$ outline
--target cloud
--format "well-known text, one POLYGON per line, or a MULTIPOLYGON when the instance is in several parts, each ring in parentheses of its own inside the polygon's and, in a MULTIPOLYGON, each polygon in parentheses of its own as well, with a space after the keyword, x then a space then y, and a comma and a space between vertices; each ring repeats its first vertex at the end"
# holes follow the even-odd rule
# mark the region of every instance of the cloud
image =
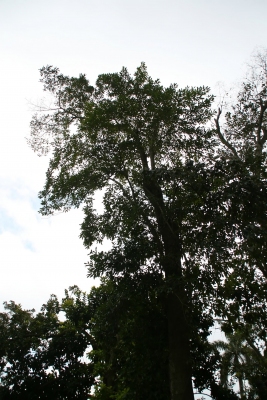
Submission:
POLYGON ((9 215, 4 208, 0 207, 0 234, 6 231, 14 233, 19 232, 21 228, 12 217, 9 216, 9 215))
POLYGON ((28 308, 38 308, 47 301, 51 292, 59 296, 64 295, 64 289, 76 284, 83 290, 88 291, 94 282, 86 278, 86 269, 83 264, 88 260, 87 252, 84 248, 82 242, 79 238, 79 220, 81 223, 83 216, 80 210, 74 210, 66 214, 59 214, 54 217, 44 218, 37 211, 37 205, 36 194, 25 184, 17 183, 13 182, 6 186, 0 185, 1 211, 0 221, 1 225, 0 234, 0 271, 1 275, 0 286, 0 306, 5 301, 13 300, 28 308))

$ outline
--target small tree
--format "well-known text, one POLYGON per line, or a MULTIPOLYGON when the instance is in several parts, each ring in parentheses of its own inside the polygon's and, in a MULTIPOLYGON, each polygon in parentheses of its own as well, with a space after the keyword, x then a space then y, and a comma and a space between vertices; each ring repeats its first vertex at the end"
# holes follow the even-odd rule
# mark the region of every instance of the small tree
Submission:
POLYGON ((92 364, 83 360, 86 351, 92 339, 88 333, 88 310, 80 299, 76 287, 73 292, 77 295, 75 301, 73 296, 69 296, 60 304, 55 296, 51 296, 50 300, 44 305, 39 313, 35 315, 33 310, 23 310, 21 306, 11 302, 5 304, 6 312, 0 314, 0 399, 66 399, 66 398, 87 400, 90 396, 91 387, 94 381, 92 364), (59 319, 59 311, 65 311, 67 318, 64 322, 59 319), (79 309, 78 304, 83 304, 83 310, 79 309))

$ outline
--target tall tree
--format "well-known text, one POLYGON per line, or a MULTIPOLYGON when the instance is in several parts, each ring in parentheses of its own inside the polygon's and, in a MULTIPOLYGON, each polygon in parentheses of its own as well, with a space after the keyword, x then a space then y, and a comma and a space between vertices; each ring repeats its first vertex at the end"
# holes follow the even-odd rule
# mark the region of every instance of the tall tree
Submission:
POLYGON ((226 387, 229 387, 228 379, 230 375, 234 375, 238 379, 239 387, 240 398, 245 400, 244 383, 244 379, 245 379, 243 367, 246 359, 246 355, 247 349, 244 343, 244 339, 238 333, 232 334, 227 334, 227 342, 223 341, 217 341, 212 344, 218 349, 223 350, 223 353, 221 365, 220 376, 221 384, 226 387))
POLYGON ((221 384, 225 387, 233 386, 235 380, 237 379, 239 384, 239 390, 241 399, 250 399, 265 400, 267 393, 267 375, 266 342, 266 320, 265 323, 265 329, 255 321, 255 325, 240 323, 234 329, 227 323, 222 324, 222 328, 226 333, 226 337, 227 341, 217 341, 212 344, 217 348, 222 351, 220 374, 221 384))
MULTIPOLYGON (((241 332, 244 345, 242 372, 250 384, 249 398, 266 399, 266 366, 264 352, 266 345, 266 286, 267 282, 266 257, 267 233, 267 177, 266 173, 267 111, 267 51, 256 54, 245 80, 239 88, 236 100, 223 116, 223 110, 219 109, 215 122, 216 131, 223 147, 217 149, 220 156, 218 165, 222 172, 221 176, 223 181, 216 195, 218 203, 218 213, 220 217, 221 227, 232 241, 232 245, 228 249, 228 257, 221 260, 221 265, 227 263, 228 269, 224 268, 226 274, 218 289, 217 302, 218 306, 216 312, 225 318, 224 328, 226 333, 233 338, 240 337, 241 332)), ((237 364, 230 366, 237 371, 237 364)), ((241 391, 242 393, 242 383, 240 379, 241 391)))
POLYGON ((227 364, 231 376, 242 376, 249 384, 246 398, 251 399, 265 399, 267 394, 267 361, 266 357, 267 341, 266 297, 267 283, 265 277, 258 271, 243 264, 243 272, 239 267, 229 275, 228 280, 222 289, 224 294, 223 300, 225 307, 221 306, 221 314, 224 318, 222 325, 222 329, 225 333, 229 343, 225 343, 221 346, 230 354, 235 347, 242 358, 242 364, 232 362, 229 356, 225 371, 227 376, 227 364))
POLYGON ((216 131, 223 146, 220 150, 221 162, 221 168, 227 169, 226 179, 221 192, 218 197, 228 223, 228 230, 236 240, 235 253, 235 259, 242 265, 240 258, 248 267, 257 268, 267 278, 266 262, 267 228, 267 155, 266 151, 267 135, 267 51, 254 55, 253 64, 249 69, 248 73, 238 92, 236 102, 225 112, 223 123, 221 123, 222 109, 219 109, 218 114, 215 119, 216 131))
MULTIPOLYGON (((55 107, 43 115, 35 115, 31 123, 32 131, 31 144, 34 150, 41 153, 52 150, 45 187, 40 194, 42 201, 41 213, 46 215, 58 210, 65 210, 83 204, 85 216, 81 235, 87 247, 106 238, 112 240, 113 248, 108 252, 91 252, 91 260, 89 264, 89 274, 94 276, 153 271, 161 273, 168 329, 170 391, 172 400, 193 399, 192 382, 192 362, 190 354, 190 343, 193 331, 191 290, 190 281, 202 278, 201 259, 193 263, 193 257, 201 246, 196 239, 202 222, 208 224, 202 217, 208 189, 202 164, 214 151, 214 132, 206 126, 212 115, 211 107, 212 98, 205 87, 179 89, 175 84, 164 89, 158 80, 154 81, 148 75, 145 65, 141 64, 132 78, 124 67, 120 73, 99 75, 94 89, 83 74, 78 78, 70 78, 59 73, 58 69, 50 66, 41 69, 41 79, 45 89, 55 95, 55 107), (93 197, 96 191, 104 189, 104 212, 100 216, 93 208, 93 197)), ((208 289, 204 297, 208 298, 208 289)))
MULTIPOLYGON (((193 399, 191 379, 194 366, 190 351, 204 330, 204 337, 212 323, 212 312, 222 315, 228 310, 240 318, 239 294, 231 289, 248 281, 249 277, 261 274, 266 278, 267 198, 266 172, 267 108, 266 63, 260 55, 260 64, 243 84, 234 107, 225 114, 225 122, 221 125, 222 113, 220 108, 215 121, 215 130, 210 127, 212 97, 205 87, 179 89, 175 84, 164 89, 158 80, 152 81, 143 63, 132 77, 124 67, 120 73, 100 75, 93 88, 83 74, 76 78, 69 78, 50 66, 40 69, 44 90, 51 92, 56 100, 54 106, 33 117, 30 145, 40 154, 52 151, 44 189, 40 194, 42 202, 41 212, 45 215, 83 205, 85 217, 81 227, 81 235, 87 247, 106 238, 112 241, 112 250, 105 252, 91 251, 88 267, 90 276, 118 277, 126 275, 159 274, 158 291, 167 320, 170 387, 172 400, 193 399), (93 207, 94 194, 102 189, 104 210, 100 215, 93 207)), ((249 308, 251 297, 242 302, 249 308)))

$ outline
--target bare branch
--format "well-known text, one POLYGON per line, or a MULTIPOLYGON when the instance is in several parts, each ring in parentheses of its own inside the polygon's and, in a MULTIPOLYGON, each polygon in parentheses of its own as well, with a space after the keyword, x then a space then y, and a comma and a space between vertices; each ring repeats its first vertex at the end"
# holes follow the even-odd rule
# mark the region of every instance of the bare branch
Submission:
POLYGON ((225 138, 222 134, 221 131, 219 121, 219 119, 222 112, 220 107, 218 110, 218 112, 217 116, 214 120, 216 127, 219 138, 224 145, 232 152, 235 157, 239 159, 239 157, 235 149, 225 138))

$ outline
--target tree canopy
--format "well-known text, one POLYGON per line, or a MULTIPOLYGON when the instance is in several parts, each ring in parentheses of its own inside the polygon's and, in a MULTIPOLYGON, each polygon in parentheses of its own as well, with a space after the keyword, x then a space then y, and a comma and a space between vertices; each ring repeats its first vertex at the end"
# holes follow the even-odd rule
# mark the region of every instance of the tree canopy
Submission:
POLYGON ((74 296, 70 296, 67 292, 67 296, 60 304, 56 296, 51 296, 50 300, 44 305, 39 313, 35 315, 34 310, 23 310, 21 306, 11 302, 5 304, 6 312, 0 313, 0 335, 1 339, 0 350, 0 399, 67 399, 87 399, 94 381, 92 364, 82 359, 91 343, 91 339, 88 330, 89 320, 88 316, 89 310, 85 308, 85 302, 80 297, 80 292, 73 287, 74 296), (59 317, 60 311, 65 313, 67 318, 63 322, 59 317))
MULTIPOLYGON (((225 318, 233 330, 240 319, 256 313, 264 299, 264 287, 266 278, 267 198, 266 175, 267 105, 266 66, 263 56, 257 56, 259 61, 241 87, 235 103, 224 115, 221 107, 217 113, 211 108, 214 98, 207 87, 180 88, 175 84, 165 87, 149 76, 143 62, 132 77, 125 67, 118 73, 100 75, 92 87, 84 74, 75 79, 61 74, 57 68, 49 66, 40 69, 43 88, 54 96, 54 106, 38 113, 32 119, 30 145, 39 154, 49 154, 50 160, 44 188, 40 193, 42 215, 49 215, 60 210, 67 211, 72 207, 83 207, 84 219, 81 225, 81 237, 89 250, 88 275, 95 277, 104 277, 112 282, 118 279, 131 279, 136 283, 146 281, 147 277, 155 282, 154 290, 141 283, 144 298, 149 299, 151 306, 153 296, 161 311, 157 316, 166 328, 158 330, 167 334, 164 340, 167 357, 169 384, 169 397, 173 400, 193 399, 192 378, 200 389, 209 387, 214 398, 229 398, 235 396, 218 384, 214 376, 217 357, 206 341, 215 315, 225 318), (94 209, 94 196, 100 189, 103 194, 103 212, 94 209), (112 245, 109 251, 92 250, 92 244, 101 243, 108 238, 112 245)), ((129 285, 129 298, 135 298, 135 286, 129 285)), ((117 363, 124 357, 121 353, 115 357, 117 363)), ((162 338, 160 332, 155 343, 159 344, 162 338)), ((132 393, 129 398, 138 398, 132 393)), ((117 374, 121 367, 117 364, 117 374)))
MULTIPOLYGON (((45 150, 50 143, 52 151, 45 187, 41 193, 42 205, 41 212, 46 215, 58 210, 67 210, 72 206, 84 205, 85 218, 82 227, 81 235, 87 247, 106 238, 112 241, 112 250, 108 252, 92 252, 89 270, 90 275, 95 276, 125 273, 140 273, 144 270, 158 272, 166 289, 165 297, 169 337, 169 361, 172 398, 192 398, 189 325, 193 327, 191 312, 193 296, 188 277, 193 267, 200 269, 201 260, 192 263, 190 258, 195 257, 202 245, 196 238, 201 224, 209 223, 204 207, 212 178, 206 176, 203 165, 214 150, 215 137, 208 123, 212 115, 211 105, 213 98, 205 87, 180 89, 174 84, 165 89, 158 80, 154 81, 149 77, 145 65, 141 64, 132 78, 124 67, 120 73, 100 75, 93 89, 83 74, 78 78, 69 78, 60 74, 58 70, 49 66, 40 70, 45 89, 53 93, 56 99, 56 111, 32 119, 32 146, 36 151, 45 150), (100 216, 93 208, 93 196, 96 190, 104 189, 104 212, 100 216), (188 268, 183 261, 186 253, 188 268), (46 132, 46 143, 41 132, 46 132)), ((199 295, 195 302, 202 302, 199 295)))

